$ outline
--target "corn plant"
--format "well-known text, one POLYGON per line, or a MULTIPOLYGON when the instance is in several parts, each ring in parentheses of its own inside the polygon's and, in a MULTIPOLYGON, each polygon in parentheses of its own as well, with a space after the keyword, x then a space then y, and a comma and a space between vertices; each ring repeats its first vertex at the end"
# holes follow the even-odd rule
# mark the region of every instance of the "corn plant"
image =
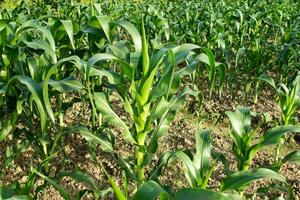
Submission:
MULTIPOLYGON (((286 84, 281 83, 276 86, 275 82, 271 77, 267 76, 261 77, 261 80, 263 80, 273 87, 275 89, 277 97, 277 104, 280 110, 281 114, 280 124, 285 125, 293 124, 291 120, 295 121, 294 119, 296 111, 299 109, 300 104, 299 97, 300 79, 300 75, 297 75, 291 84, 287 86, 286 84)), ((274 157, 275 163, 279 161, 279 155, 281 147, 285 142, 286 141, 283 137, 278 143, 276 148, 275 159, 274 157)))
MULTIPOLYGON (((190 50, 199 49, 198 45, 186 44, 179 46, 167 46, 163 48, 155 50, 151 56, 149 54, 147 40, 144 27, 142 22, 142 37, 133 25, 125 21, 120 21, 116 23, 127 30, 132 37, 134 42, 135 52, 131 53, 124 45, 110 45, 111 53, 101 54, 97 54, 90 58, 87 64, 87 71, 99 61, 114 61, 121 71, 121 73, 116 72, 111 72, 109 68, 99 67, 95 67, 110 74, 113 79, 119 81, 115 88, 124 103, 124 107, 133 122, 133 126, 130 127, 113 111, 105 93, 96 91, 92 97, 94 99, 96 109, 100 111, 104 120, 122 129, 123 138, 135 146, 134 163, 127 163, 128 168, 126 170, 130 177, 138 181, 139 185, 145 181, 144 168, 151 160, 158 147, 158 140, 162 135, 166 133, 169 123, 174 119, 176 111, 183 106, 184 99, 188 95, 197 95, 197 92, 191 90, 187 87, 181 89, 179 86, 181 78, 187 73, 186 68, 194 70, 194 64, 190 67, 189 62, 184 69, 176 70, 176 65, 184 61, 187 56, 194 55, 190 50)), ((109 41, 109 29, 105 29, 109 41)))
MULTIPOLYGON (((145 194, 144 187, 152 182, 151 185, 155 183, 155 188, 160 188, 155 195, 167 193, 166 191, 156 185, 158 184, 153 181, 158 181, 157 177, 163 173, 166 166, 172 163, 176 158, 182 161, 185 167, 184 173, 192 189, 180 190, 174 194, 175 200, 179 192, 182 199, 184 195, 198 194, 200 198, 212 198, 213 193, 209 190, 205 190, 210 176, 214 173, 214 169, 217 161, 222 161, 225 165, 226 168, 228 164, 226 158, 221 154, 216 154, 212 157, 211 151, 212 146, 210 140, 211 130, 199 129, 195 135, 196 141, 195 145, 196 151, 194 154, 188 151, 179 150, 174 152, 168 152, 163 154, 159 161, 158 167, 151 172, 150 178, 154 180, 147 182, 141 186, 135 195, 140 195, 145 194), (212 163, 212 158, 214 156, 214 160, 212 163), (143 191, 143 193, 139 191, 143 191)), ((224 195, 226 191, 233 190, 238 191, 242 196, 244 188, 253 181, 260 179, 267 178, 273 179, 286 184, 292 198, 294 193, 291 190, 284 177, 272 170, 267 168, 257 168, 255 169, 245 169, 242 171, 232 172, 228 169, 226 172, 226 176, 221 180, 220 192, 214 194, 217 195, 224 195)), ((295 152, 288 156, 284 162, 291 161, 299 162, 296 160, 299 155, 295 152)), ((234 195, 229 198, 236 199, 243 198, 238 196, 234 195)))
POLYGON ((259 142, 255 144, 252 144, 254 139, 257 135, 262 122, 261 122, 253 129, 251 126, 251 114, 249 108, 239 108, 234 112, 228 111, 226 113, 229 118, 231 125, 230 135, 234 143, 232 148, 235 158, 237 162, 237 167, 239 171, 248 170, 251 166, 251 162, 257 151, 259 151, 262 147, 276 143, 280 140, 281 137, 290 132, 294 132, 296 133, 300 131, 299 126, 285 125, 275 127, 269 130, 261 137, 259 142))
POLYGON ((184 151, 180 150, 163 154, 159 161, 158 167, 151 173, 150 178, 157 181, 158 176, 163 173, 163 169, 177 158, 183 162, 185 167, 185 176, 189 183, 190 187, 195 188, 200 188, 205 189, 216 164, 216 161, 214 162, 211 161, 211 151, 212 145, 210 136, 211 130, 200 129, 196 132, 195 137, 196 141, 195 145, 196 151, 194 154, 188 151, 184 151))
MULTIPOLYGON (((2 142, 10 134, 14 135, 14 141, 21 140, 21 144, 15 144, 16 148, 8 148, 7 153, 4 157, 4 162, 1 166, 1 174, 3 169, 13 164, 13 160, 31 146, 39 156, 40 160, 32 168, 25 183, 20 184, 16 181, 10 185, 4 185, 0 188, 7 194, 4 198, 28 195, 33 192, 38 175, 45 174, 40 177, 51 180, 48 176, 54 159, 62 149, 59 144, 63 135, 62 128, 63 125, 61 119, 58 125, 55 122, 57 118, 61 118, 61 94, 82 90, 83 86, 80 81, 75 78, 72 73, 58 73, 57 68, 69 66, 72 61, 78 67, 80 63, 80 59, 75 56, 56 61, 58 57, 55 51, 55 41, 49 29, 38 25, 36 21, 29 21, 22 25, 13 29, 6 25, 5 29, 6 31, 5 39, 1 45, 3 53, 2 58, 4 66, 1 70, 2 74, 1 79, 2 83, 1 88, 1 109, 12 109, 2 117, 0 136, 2 142), (50 104, 49 97, 57 97, 57 106, 55 116, 53 113, 50 104), (14 55, 7 56, 6 44, 17 50, 14 55), (16 126, 20 123, 24 124, 25 129, 21 130, 16 126), (56 80, 50 79, 55 75, 56 80), (34 34, 40 36, 35 39, 34 34), (14 46, 19 44, 19 48, 14 46), (49 91, 48 83, 51 87, 49 91), (25 137, 21 137, 23 133, 25 137), (9 100, 14 98, 14 101, 9 100), (34 41, 27 41, 31 39, 34 41)), ((35 190, 36 195, 48 186, 46 181, 44 185, 35 190)), ((68 20, 66 23, 68 26, 67 33, 72 28, 68 20)), ((75 178, 80 181, 80 175, 75 173, 75 178)), ((73 32, 69 34, 69 38, 72 38, 73 32)))
MULTIPOLYGON (((132 198, 133 200, 142 199, 146 199, 153 200, 158 198, 163 199, 184 199, 189 198, 194 199, 203 198, 208 199, 212 199, 216 198, 221 199, 240 199, 240 197, 236 195, 233 195, 220 192, 214 192, 209 190, 205 190, 208 181, 216 163, 211 164, 210 159, 211 155, 210 154, 211 145, 210 140, 210 130, 199 129, 195 134, 196 138, 196 152, 192 157, 191 152, 178 151, 172 152, 168 152, 163 155, 160 160, 157 168, 153 170, 150 175, 149 179, 153 179, 142 184, 132 198), (162 187, 157 181, 157 177, 163 173, 165 167, 173 162, 175 158, 180 159, 185 165, 185 174, 190 184, 191 188, 189 189, 182 189, 174 193, 171 193, 162 187)), ((105 170, 105 172, 113 188, 115 193, 115 197, 119 200, 131 199, 126 193, 122 192, 122 189, 118 187, 114 180, 110 176, 105 170)))
POLYGON ((287 86, 283 84, 279 84, 279 88, 280 87, 277 91, 278 99, 278 105, 280 109, 281 113, 281 124, 285 125, 290 124, 294 117, 297 110, 299 109, 300 105, 300 76, 299 74, 287 88, 287 86))
POLYGON ((290 153, 279 160, 280 148, 287 132, 299 132, 299 126, 292 126, 299 106, 299 76, 290 84, 278 84, 265 74, 280 71, 280 81, 285 82, 295 75, 299 66, 299 14, 297 8, 300 3, 293 1, 195 1, 167 1, 155 0, 147 5, 139 1, 90 1, 84 4, 72 0, 64 1, 33 1, 23 0, 11 9, 0 3, 0 142, 4 141, 12 136, 13 144, 6 149, 0 168, 0 177, 6 176, 3 170, 14 165, 14 161, 31 147, 38 156, 31 159, 33 163, 24 184, 15 180, 9 185, 0 186, 1 199, 31 199, 32 194, 35 198, 51 184, 66 199, 74 198, 60 186, 62 177, 68 176, 79 182, 84 182, 89 188, 78 192, 77 200, 90 192, 97 199, 114 190, 117 199, 146 199, 195 199, 199 198, 216 199, 240 199, 236 196, 223 193, 229 190, 236 190, 241 193, 250 182, 262 178, 273 178, 285 183, 285 179, 276 173, 285 162, 299 163, 299 150, 290 153), (238 171, 227 173, 221 184, 220 192, 213 192, 204 189, 216 163, 224 158, 220 155, 211 154, 210 131, 199 130, 196 134, 196 153, 181 150, 164 154, 159 163, 149 175, 144 172, 159 147, 159 139, 166 133, 178 110, 184 106, 187 95, 198 96, 200 105, 207 89, 210 97, 216 88, 221 96, 223 86, 233 89, 245 81, 245 97, 253 90, 253 101, 257 102, 261 81, 267 81, 275 88, 281 113, 280 126, 271 129, 261 136, 258 142, 254 143, 263 121, 259 122, 255 128, 251 128, 251 118, 249 109, 238 108, 237 112, 226 112, 232 124, 233 153, 238 164, 238 171), (88 143, 93 157, 104 171, 112 188, 102 191, 93 179, 79 169, 69 172, 58 171, 58 175, 52 176, 50 172, 56 164, 54 160, 64 151, 64 138, 73 133, 80 134, 88 143), (166 165, 176 159, 181 160, 185 166, 185 174, 191 188, 180 190, 174 193, 166 190, 158 182, 157 177, 163 173, 166 165), (96 156, 97 144, 105 152, 111 153, 124 171, 124 188, 119 188, 96 156), (65 112, 75 102, 83 102, 92 112, 87 128, 81 125, 68 127, 63 122, 65 112), (252 169, 251 164, 254 154, 263 147, 278 142, 274 165, 270 169, 262 168, 252 169), (121 139, 127 140, 134 149, 132 156, 124 158, 114 149, 114 134, 103 134, 101 129, 108 124, 115 126, 111 132, 118 131, 122 133, 121 139), (127 116, 119 116, 113 102, 115 98, 120 100, 127 116), (137 182, 137 192, 131 195, 131 191, 127 184, 132 180, 137 182), (76 96, 71 102, 65 102, 69 93, 76 96), (44 180, 41 186, 35 187, 38 179, 44 180), (187 42, 191 42, 198 45, 188 44, 178 45, 187 42), (141 36, 138 30, 134 27, 141 27, 141 36), (144 12, 145 25, 141 17, 144 12), (208 86, 203 84, 208 79, 208 86))

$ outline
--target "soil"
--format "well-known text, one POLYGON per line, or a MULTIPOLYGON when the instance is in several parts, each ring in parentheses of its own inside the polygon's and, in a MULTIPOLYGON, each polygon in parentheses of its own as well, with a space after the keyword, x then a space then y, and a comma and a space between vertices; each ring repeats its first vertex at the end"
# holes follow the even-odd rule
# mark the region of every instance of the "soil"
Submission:
MULTIPOLYGON (((240 92, 234 95, 224 93, 221 98, 215 94, 209 99, 205 99, 201 112, 199 110, 199 106, 194 99, 189 99, 186 109, 178 113, 175 120, 171 125, 168 133, 160 139, 160 145, 157 154, 153 157, 153 161, 147 171, 158 161, 160 155, 164 152, 181 149, 188 149, 194 151, 194 134, 198 127, 212 129, 213 152, 214 151, 223 153, 230 163, 230 169, 236 171, 236 164, 231 149, 232 142, 229 135, 229 122, 223 113, 228 110, 234 110, 238 105, 250 107, 252 112, 269 113, 273 120, 278 121, 280 113, 279 113, 274 96, 271 92, 265 91, 260 97, 256 104, 250 101, 244 101, 240 92)), ((54 176, 62 171, 68 171, 78 168, 88 174, 96 180, 99 187, 104 189, 110 187, 107 178, 99 165, 94 162, 90 154, 85 140, 79 135, 74 134, 64 137, 64 149, 57 157, 50 175, 54 176)), ((30 147, 27 151, 22 153, 15 161, 13 165, 5 168, 1 177, 0 184, 8 184, 15 180, 21 183, 25 182, 31 166, 38 162, 40 158, 36 152, 30 147)), ((160 178, 161 183, 166 186, 170 186, 175 190, 184 187, 189 187, 188 183, 184 176, 183 165, 180 161, 175 161, 175 163, 168 167, 160 178)), ((80 124, 90 125, 90 110, 81 103, 74 103, 72 107, 65 112, 64 122, 66 126, 80 124)), ((246 188, 245 195, 250 199, 272 199, 279 196, 285 196, 288 194, 278 190, 263 192, 256 189, 273 184, 279 183, 269 180, 260 180, 253 183, 246 188)), ((287 181, 293 188, 296 194, 296 199, 300 200, 300 166, 291 163, 287 163, 280 169, 280 174, 286 177, 287 181)), ((121 171, 112 155, 103 152, 97 146, 97 158, 102 160, 104 166, 108 172, 117 183, 118 185, 122 186, 122 176, 121 171)), ((274 146, 270 146, 258 152, 253 161, 252 168, 260 166, 267 166, 273 163, 274 151, 274 146)), ((64 177, 61 182, 62 187, 75 199, 78 191, 88 187, 87 185, 76 182, 68 177, 64 177)), ((220 161, 216 166, 207 188, 217 191, 220 186, 220 182, 225 175, 224 168, 220 161)), ((115 146, 122 156, 127 156, 133 153, 133 148, 127 143, 122 140, 118 140, 119 130, 113 129, 117 139, 115 146)), ((38 199, 58 200, 63 199, 57 191, 52 186, 48 186, 43 195, 39 194, 38 199)), ((13 138, 10 136, 6 141, 0 143, 0 162, 3 162, 6 148, 13 145, 13 138)), ((300 146, 291 140, 290 142, 283 147, 282 155, 295 150, 300 150, 300 146)), ((114 105, 119 116, 126 118, 127 117, 119 101, 114 101, 114 105)), ((271 123, 262 127, 261 133, 272 126, 274 125, 271 123)), ((93 195, 89 194, 82 199, 93 199, 93 195)), ((114 199, 112 194, 101 199, 114 199)), ((43 183, 43 180, 38 180, 39 185, 43 183)), ((113 130, 108 128, 103 131, 113 130)))

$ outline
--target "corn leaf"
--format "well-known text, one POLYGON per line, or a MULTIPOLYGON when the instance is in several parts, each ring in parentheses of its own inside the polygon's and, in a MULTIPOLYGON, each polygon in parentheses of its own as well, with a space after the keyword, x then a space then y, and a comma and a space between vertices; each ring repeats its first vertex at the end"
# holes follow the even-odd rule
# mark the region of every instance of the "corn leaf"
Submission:
POLYGON ((263 135, 263 137, 260 143, 258 144, 261 146, 263 146, 277 143, 283 135, 291 132, 295 133, 299 133, 300 131, 300 126, 292 125, 282 125, 284 126, 280 126, 273 128, 263 135))
POLYGON ((61 22, 69 38, 71 45, 73 49, 74 51, 75 49, 73 31, 73 24, 71 20, 61 20, 61 22))
POLYGON ((176 192, 174 196, 174 200, 184 200, 188 199, 195 200, 242 200, 242 198, 238 196, 217 192, 207 190, 199 189, 182 189, 177 192, 176 192))
POLYGON ((96 106, 103 116, 104 120, 105 120, 113 125, 122 129, 124 139, 133 143, 136 143, 135 140, 131 134, 129 129, 128 127, 119 117, 112 109, 109 104, 104 93, 96 93, 94 94, 95 104, 96 106))
POLYGON ((61 186, 56 182, 50 178, 39 172, 35 170, 32 171, 35 173, 50 184, 51 185, 58 191, 65 200, 71 200, 71 199, 70 195, 66 192, 62 186, 61 186))
POLYGON ((64 131, 67 133, 77 132, 85 138, 91 145, 95 146, 96 144, 100 144, 102 150, 106 152, 110 152, 110 153, 114 151, 112 144, 108 139, 95 134, 90 131, 85 127, 81 126, 72 126, 74 127, 69 127, 64 131))
POLYGON ((108 16, 96 16, 97 19, 102 29, 105 34, 105 35, 108 40, 110 44, 111 42, 111 31, 110 33, 111 27, 110 29, 111 18, 108 16))
POLYGON ((195 166, 198 173, 201 173, 201 177, 205 177, 204 176, 209 168, 210 163, 211 151, 211 137, 210 139, 211 132, 210 130, 200 129, 196 132, 195 139, 196 137, 196 153, 193 161, 195 166))
POLYGON ((147 200, 155 200, 163 193, 167 194, 167 193, 157 182, 153 181, 149 181, 145 183, 138 189, 138 190, 135 194, 133 198, 133 200, 142 200, 140 199, 147 200))
POLYGON ((84 89, 84 87, 80 81, 71 77, 58 81, 49 80, 49 85, 50 85, 56 90, 60 92, 65 93, 76 91, 78 91, 84 89))
POLYGON ((52 121, 54 124, 55 122, 55 117, 53 111, 51 107, 48 90, 49 80, 50 82, 50 77, 56 72, 57 68, 66 62, 72 62, 76 65, 80 65, 80 59, 76 56, 72 56, 62 59, 55 64, 51 67, 46 75, 46 76, 44 80, 43 87, 42 89, 45 106, 49 117, 52 121))
POLYGON ((300 151, 296 151, 292 152, 287 155, 283 158, 282 162, 290 162, 300 165, 300 151))
POLYGON ((265 168, 258 168, 256 169, 240 171, 239 171, 229 175, 222 180, 221 187, 221 191, 230 190, 239 190, 244 188, 250 183, 253 181, 264 178, 268 178, 277 180, 281 182, 286 182, 285 178, 281 175, 277 173, 272 170, 265 168))
POLYGON ((38 111, 40 115, 40 122, 42 131, 44 131, 46 128, 46 121, 47 119, 45 107, 42 96, 42 91, 40 85, 37 83, 32 79, 24 75, 16 75, 10 79, 7 85, 7 87, 8 87, 16 81, 18 80, 20 83, 24 84, 31 93, 34 100, 37 106, 38 111))

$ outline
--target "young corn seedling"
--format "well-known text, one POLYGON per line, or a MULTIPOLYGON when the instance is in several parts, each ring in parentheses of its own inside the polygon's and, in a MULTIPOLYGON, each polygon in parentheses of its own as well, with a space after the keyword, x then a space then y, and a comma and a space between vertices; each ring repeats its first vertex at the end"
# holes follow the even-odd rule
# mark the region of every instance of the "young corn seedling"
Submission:
MULTIPOLYGON (((282 125, 286 125, 293 124, 295 120, 294 121, 295 114, 299 108, 300 106, 300 75, 297 75, 291 84, 287 86, 286 84, 281 83, 276 86, 275 82, 271 77, 267 76, 261 76, 260 78, 265 81, 270 85, 276 90, 277 100, 277 104, 280 110, 281 114, 280 124, 282 125)), ((278 142, 276 149, 275 156, 274 161, 275 159, 275 163, 279 162, 279 158, 280 150, 286 139, 285 140, 285 137, 278 142)))
MULTIPOLYGON (((250 169, 252 161, 257 151, 264 147, 268 145, 276 144, 281 138, 288 133, 292 132, 296 133, 300 132, 300 127, 298 126, 286 125, 278 126, 267 131, 259 140, 260 141, 253 145, 253 141, 257 135, 257 134, 261 125, 262 125, 263 121, 259 122, 257 126, 253 129, 251 126, 251 114, 249 108, 243 108, 239 107, 235 112, 225 112, 229 118, 231 125, 230 135, 233 141, 232 149, 237 163, 238 172, 229 175, 223 179, 221 189, 223 191, 230 189, 234 189, 238 191, 242 194, 245 187, 247 185, 253 180, 261 178, 270 178, 278 180, 282 182, 286 183, 285 178, 274 171, 266 168, 260 168, 250 169)), ((291 161, 297 163, 299 158, 298 153, 294 152, 288 155, 283 162, 291 161)), ((289 185, 287 185, 290 195, 293 196, 293 193, 289 185)), ((270 168, 274 168, 272 165, 270 168)))
MULTIPOLYGON (((210 137, 211 130, 200 129, 195 133, 196 143, 195 142, 196 151, 194 154, 188 151, 182 151, 182 150, 166 153, 160 158, 158 166, 155 170, 153 170, 149 177, 153 181, 146 182, 145 185, 155 181, 158 182, 158 176, 163 173, 167 165, 171 164, 176 158, 183 162, 185 168, 184 173, 192 189, 180 190, 181 195, 191 195, 190 193, 197 194, 203 198, 212 198, 210 191, 206 189, 208 181, 214 171, 215 166, 220 159, 227 168, 228 162, 223 154, 216 154, 216 159, 212 162, 211 148, 212 148, 210 137)), ((217 195, 224 195, 229 198, 236 199, 243 198, 238 196, 233 195, 229 197, 224 192, 231 190, 239 191, 242 196, 244 188, 253 181, 260 179, 267 178, 277 180, 286 184, 285 178, 271 169, 263 168, 257 168, 255 169, 240 171, 233 173, 229 170, 225 170, 226 176, 222 181, 220 191, 222 191, 214 194, 217 195)), ((139 190, 143 190, 144 185, 139 188, 136 195, 141 195, 139 190)), ((299 156, 294 154, 292 159, 290 156, 290 161, 299 156)), ((173 196, 176 199, 178 192, 173 196)), ((158 190, 161 192, 165 192, 165 190, 158 190)), ((290 196, 293 196, 292 191, 290 196)), ((290 190, 289 186, 286 187, 290 190)))
POLYGON ((158 167, 150 174, 150 179, 158 181, 158 176, 162 174, 167 165, 171 164, 176 158, 182 161, 185 167, 185 171, 184 172, 185 176, 189 183, 191 188, 199 188, 206 189, 207 184, 216 164, 216 161, 212 162, 211 150, 212 146, 211 141, 211 130, 200 129, 196 132, 195 137, 196 141, 195 145, 196 151, 194 154, 192 152, 179 150, 174 152, 170 152, 163 154, 158 163, 158 167))
MULTIPOLYGON (((135 193, 132 198, 134 200, 142 199, 149 200, 157 199, 158 197, 161 199, 170 199, 179 200, 200 198, 209 199, 220 199, 224 200, 235 199, 242 199, 239 196, 220 192, 215 192, 207 190, 206 189, 207 184, 216 164, 217 161, 211 162, 211 153, 210 155, 211 147, 211 140, 210 138, 211 130, 200 129, 195 133, 196 143, 196 150, 195 155, 187 151, 182 151, 168 152, 164 154, 159 160, 158 167, 153 170, 150 174, 149 178, 150 180, 142 184, 135 193), (191 188, 181 189, 173 194, 168 191, 161 186, 158 181, 158 176, 162 174, 167 166, 172 163, 175 159, 179 159, 184 163, 185 167, 185 175, 189 183, 191 188)), ((115 197, 120 200, 130 199, 115 182, 106 171, 105 168, 104 170, 113 188, 115 193, 115 197)), ((104 169, 103 165, 101 165, 104 169)))
MULTIPOLYGON (((289 87, 283 84, 279 84, 280 89, 277 89, 278 101, 278 105, 280 109, 281 113, 281 124, 287 125, 290 124, 294 117, 297 110, 299 109, 300 105, 300 75, 298 75, 289 87)), ((274 157, 275 162, 279 162, 279 156, 282 145, 284 145, 285 141, 286 141, 286 137, 283 137, 278 143, 276 148, 275 159, 274 157)))
POLYGON ((290 132, 294 132, 295 133, 300 131, 300 127, 298 126, 286 125, 278 126, 269 130, 261 137, 259 142, 253 145, 253 141, 255 138, 263 121, 262 121, 253 129, 251 126, 251 116, 250 109, 244 108, 239 107, 235 112, 228 111, 226 113, 231 123, 230 135, 234 143, 233 144, 232 148, 235 158, 237 162, 237 167, 239 171, 247 170, 250 168, 252 160, 258 150, 267 145, 273 144, 279 141, 282 136, 290 132))

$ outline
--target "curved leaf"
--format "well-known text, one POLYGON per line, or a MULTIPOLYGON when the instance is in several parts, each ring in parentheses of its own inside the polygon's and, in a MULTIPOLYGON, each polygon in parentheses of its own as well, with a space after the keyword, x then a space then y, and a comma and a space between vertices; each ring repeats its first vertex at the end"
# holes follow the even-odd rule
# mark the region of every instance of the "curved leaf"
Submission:
POLYGON ((223 179, 221 185, 221 191, 230 190, 237 190, 242 189, 248 185, 251 182, 259 179, 266 178, 274 179, 285 183, 286 182, 285 178, 281 175, 277 173, 272 170, 264 168, 258 168, 256 169, 249 170, 234 172, 236 173, 231 174, 223 179))
POLYGON ((71 20, 60 20, 69 38, 71 45, 73 49, 74 51, 75 49, 73 31, 73 24, 71 20))
POLYGON ((263 135, 263 137, 259 145, 263 146, 277 143, 279 140, 283 135, 291 132, 298 133, 300 132, 300 126, 292 125, 282 125, 284 126, 280 126, 273 128, 263 135))
POLYGON ((69 133, 73 132, 77 132, 81 135, 92 145, 100 144, 103 151, 108 152, 113 152, 114 150, 111 142, 106 139, 106 138, 96 135, 90 131, 85 127, 81 126, 74 126, 66 129, 65 132, 69 133))
POLYGON ((174 151, 174 156, 175 156, 182 161, 185 167, 185 175, 191 187, 196 187, 197 185, 198 176, 197 174, 197 170, 194 164, 191 160, 189 156, 185 153, 182 151, 176 151, 175 153, 174 151))
POLYGON ((300 151, 295 151, 290 153, 284 157, 282 162, 290 162, 300 165, 300 151))
POLYGON ((21 83, 25 85, 31 93, 34 100, 37 106, 38 111, 40 115, 40 118, 41 128, 43 132, 46 128, 46 122, 47 118, 46 113, 45 106, 43 101, 41 88, 39 84, 37 83, 32 79, 24 75, 16 75, 10 79, 7 85, 7 87, 8 87, 17 80, 21 83))
POLYGON ((238 196, 234 195, 226 194, 223 193, 206 190, 200 189, 182 189, 177 192, 176 192, 174 196, 174 200, 215 200, 242 200, 242 198, 238 196))
POLYGON ((24 41, 25 44, 29 47, 33 49, 41 49, 45 51, 51 58, 54 64, 55 63, 57 62, 57 58, 55 52, 55 50, 51 48, 51 47, 46 41, 42 40, 37 40, 39 41, 29 42, 24 41))
POLYGON ((118 58, 111 54, 103 53, 98 53, 100 54, 96 54, 89 59, 87 63, 86 75, 87 77, 90 75, 90 71, 91 71, 93 65, 100 61, 116 61, 121 64, 122 70, 123 68, 123 73, 129 77, 132 81, 134 77, 134 72, 132 67, 129 64, 122 60, 118 58))
POLYGON ((128 127, 111 108, 108 101, 107 102, 106 95, 103 93, 95 93, 94 96, 95 104, 97 108, 101 113, 103 116, 104 120, 105 120, 113 125, 123 129, 123 135, 124 139, 130 142, 135 143, 136 143, 135 139, 132 136, 128 127))
POLYGON ((42 90, 43 90, 43 96, 46 109, 47 113, 48 113, 49 117, 52 121, 54 124, 55 122, 55 117, 53 111, 51 107, 48 90, 48 86, 50 79, 51 76, 56 73, 57 68, 66 62, 72 62, 76 64, 77 65, 79 65, 80 61, 79 57, 75 56, 72 56, 62 59, 52 66, 49 70, 45 77, 42 90))
POLYGON ((201 173, 201 177, 205 177, 204 176, 209 168, 210 163, 211 151, 211 139, 210 134, 211 136, 211 130, 199 129, 196 133, 196 137, 195 135, 196 141, 196 153, 193 161, 197 171, 200 173, 201 173))
POLYGON ((61 195, 65 200, 71 200, 71 198, 69 194, 64 190, 62 186, 61 186, 53 180, 50 178, 39 172, 35 170, 32 171, 35 173, 46 181, 56 189, 61 195))
POLYGON ((61 179, 63 177, 68 176, 75 180, 77 182, 82 182, 86 183, 91 186, 94 191, 98 192, 99 190, 99 188, 97 184, 95 179, 78 169, 76 169, 70 172, 63 172, 61 173, 56 176, 57 179, 61 179))
POLYGON ((50 85, 56 90, 60 92, 65 93, 74 91, 78 91, 82 89, 84 89, 84 87, 80 81, 74 78, 70 77, 62 80, 56 81, 51 80, 49 81, 49 85, 50 85))
POLYGON ((188 43, 187 43, 180 45, 173 48, 172 49, 173 52, 175 57, 175 64, 178 64, 184 61, 190 53, 192 50, 196 49, 200 49, 201 47, 197 45, 188 43))
POLYGON ((139 57, 142 51, 142 41, 141 36, 139 32, 135 27, 135 26, 127 21, 123 20, 121 20, 116 23, 126 29, 131 36, 133 40, 135 48, 135 52, 138 54, 138 58, 139 57))
POLYGON ((274 79, 273 79, 269 76, 265 74, 264 74, 260 76, 256 79, 263 81, 264 81, 270 85, 274 88, 276 89, 276 85, 275 84, 274 79))
POLYGON ((147 200, 155 200, 163 193, 167 193, 159 184, 154 181, 149 181, 145 183, 144 183, 138 190, 135 194, 133 198, 133 200, 142 200, 140 199, 147 200))
POLYGON ((105 35, 108 40, 110 44, 111 42, 111 37, 110 28, 111 18, 108 16, 96 16, 97 19, 102 29, 105 34, 105 35))

